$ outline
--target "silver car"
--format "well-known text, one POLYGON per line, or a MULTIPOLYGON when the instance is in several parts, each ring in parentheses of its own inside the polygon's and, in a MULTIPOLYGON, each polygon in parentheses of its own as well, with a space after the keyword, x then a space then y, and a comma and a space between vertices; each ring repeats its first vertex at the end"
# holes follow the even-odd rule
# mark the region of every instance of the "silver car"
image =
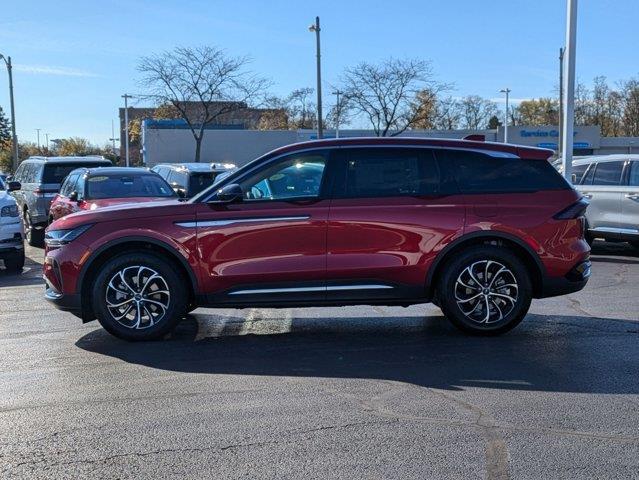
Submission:
POLYGON ((631 243, 634 247, 639 248, 639 155, 626 154, 593 156, 573 161, 573 182, 578 190, 591 202, 586 212, 587 227, 587 238, 591 241, 596 238, 600 238, 611 241, 626 241, 631 243))
POLYGON ((72 170, 82 167, 90 167, 112 166, 111 161, 100 156, 70 157, 37 157, 30 157, 22 162, 11 179, 20 183, 22 187, 12 193, 17 203, 23 220, 26 238, 29 244, 35 246, 41 246, 44 238, 44 230, 48 224, 50 203, 60 189, 61 183, 72 170))

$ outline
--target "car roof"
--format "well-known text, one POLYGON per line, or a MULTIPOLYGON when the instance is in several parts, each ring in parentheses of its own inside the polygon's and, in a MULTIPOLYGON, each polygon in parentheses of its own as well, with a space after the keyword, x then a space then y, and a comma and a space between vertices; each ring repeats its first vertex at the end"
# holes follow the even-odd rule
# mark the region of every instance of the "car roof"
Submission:
POLYGON ((24 160, 24 162, 62 163, 87 162, 87 161, 96 162, 105 162, 111 163, 111 161, 101 156, 54 156, 50 157, 38 156, 32 156, 24 160))
POLYGON ((235 164, 227 163, 217 163, 219 162, 207 163, 187 162, 185 163, 178 163, 174 164, 166 163, 156 165, 153 167, 167 167, 175 170, 179 170, 191 172, 221 172, 236 168, 235 164))
POLYGON ((312 148, 335 147, 364 146, 387 146, 426 147, 471 150, 484 152, 490 154, 498 153, 532 159, 541 159, 546 160, 554 154, 554 150, 512 144, 471 140, 406 136, 404 137, 360 137, 314 140, 297 143, 278 148, 269 152, 263 156, 279 155, 312 148))
POLYGON ((608 155, 595 155, 581 158, 573 161, 573 166, 594 163, 602 163, 616 161, 634 160, 639 161, 639 154, 612 154, 608 155))

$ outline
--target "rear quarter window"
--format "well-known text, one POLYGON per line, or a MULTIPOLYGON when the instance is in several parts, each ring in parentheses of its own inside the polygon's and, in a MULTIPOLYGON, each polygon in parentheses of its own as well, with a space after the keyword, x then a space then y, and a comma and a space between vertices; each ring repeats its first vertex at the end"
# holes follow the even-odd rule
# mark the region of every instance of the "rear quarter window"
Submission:
POLYGON ((447 150, 436 151, 441 163, 454 172, 454 176, 462 193, 495 193, 532 192, 542 190, 560 190, 572 188, 548 161, 537 159, 533 160, 505 157, 494 157, 490 155, 478 152, 447 150))

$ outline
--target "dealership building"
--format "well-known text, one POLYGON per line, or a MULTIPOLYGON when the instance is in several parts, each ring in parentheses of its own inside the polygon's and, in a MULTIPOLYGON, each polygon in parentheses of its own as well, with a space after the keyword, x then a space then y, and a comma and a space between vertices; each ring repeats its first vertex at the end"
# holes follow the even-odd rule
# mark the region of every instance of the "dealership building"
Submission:
MULTIPOLYGON (((238 128, 236 126, 212 125, 206 129, 202 143, 201 162, 211 162, 232 163, 241 166, 269 151, 288 144, 317 139, 315 130, 257 130, 238 128)), ((142 146, 141 153, 144 164, 150 167, 160 163, 177 163, 194 161, 195 144, 191 131, 183 120, 155 120, 147 119, 142 122, 142 146)), ((639 153, 639 137, 601 137, 599 126, 576 126, 574 133, 574 155, 639 153)), ((555 126, 508 126, 508 139, 509 143, 553 149, 558 152, 559 129, 555 126)), ((486 141, 504 142, 504 127, 494 130, 412 130, 401 133, 405 137, 461 138, 471 135, 482 135, 486 141)), ((354 137, 375 136, 372 130, 339 130, 339 137, 354 137)), ((328 129, 325 133, 325 138, 335 138, 335 132, 328 129)))

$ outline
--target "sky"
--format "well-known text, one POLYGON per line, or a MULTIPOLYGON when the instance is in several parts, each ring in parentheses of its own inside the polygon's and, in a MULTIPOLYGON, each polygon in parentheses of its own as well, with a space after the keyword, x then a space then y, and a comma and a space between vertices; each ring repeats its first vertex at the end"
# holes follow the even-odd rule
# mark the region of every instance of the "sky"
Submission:
MULTIPOLYGON (((322 71, 325 109, 333 103, 330 86, 338 84, 341 71, 362 61, 378 62, 389 57, 429 59, 437 80, 453 84, 452 96, 478 95, 500 101, 499 89, 509 87, 514 100, 555 95, 558 78, 558 51, 565 41, 565 0, 425 0, 367 1, 193 0, 23 0, 16 2, 0 0, 0 53, 13 57, 17 132, 20 141, 36 141, 36 128, 53 138, 80 136, 102 146, 108 141, 124 93, 143 93, 136 68, 140 57, 181 46, 213 45, 224 49, 231 55, 247 55, 253 59, 249 69, 272 80, 272 94, 284 96, 297 87, 315 86, 315 37, 307 28, 319 14, 322 28, 322 71)), ((638 0, 583 0, 579 3, 577 61, 577 77, 587 85, 596 75, 605 75, 612 82, 639 75, 638 0)), ((8 115, 9 103, 7 74, 0 63, 0 104, 8 115)))

